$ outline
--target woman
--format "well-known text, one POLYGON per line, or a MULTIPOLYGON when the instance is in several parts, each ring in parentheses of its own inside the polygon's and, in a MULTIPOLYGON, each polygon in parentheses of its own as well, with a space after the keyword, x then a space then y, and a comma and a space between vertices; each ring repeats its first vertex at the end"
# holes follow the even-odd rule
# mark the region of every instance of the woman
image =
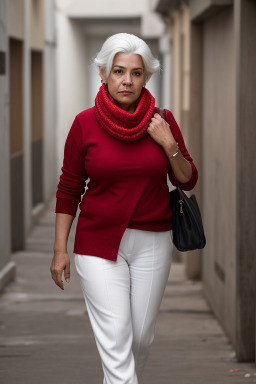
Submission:
POLYGON ((70 278, 70 263, 67 251, 67 239, 78 205, 81 201, 74 246, 75 267, 78 272, 87 309, 104 372, 104 384, 128 383, 135 384, 141 376, 154 336, 155 323, 169 274, 172 257, 172 227, 167 174, 174 185, 178 182, 182 189, 189 190, 195 186, 197 179, 197 170, 185 146, 181 132, 171 112, 166 110, 167 122, 159 115, 160 110, 155 107, 155 99, 145 87, 152 74, 159 69, 159 63, 143 40, 131 34, 116 34, 106 40, 95 60, 102 80, 102 85, 96 97, 94 107, 81 112, 75 118, 66 140, 63 165, 56 195, 56 234, 51 271, 55 283, 63 290, 62 272, 67 282, 70 278), (85 182, 89 176, 90 180, 85 194, 85 182))

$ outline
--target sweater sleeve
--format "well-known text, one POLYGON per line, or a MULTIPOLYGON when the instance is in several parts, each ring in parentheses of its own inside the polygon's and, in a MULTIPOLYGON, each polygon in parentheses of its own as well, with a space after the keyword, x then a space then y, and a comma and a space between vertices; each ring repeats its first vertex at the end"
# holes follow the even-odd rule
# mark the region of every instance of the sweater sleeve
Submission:
MULTIPOLYGON (((180 150, 185 159, 189 162, 192 168, 192 173, 191 177, 189 181, 185 183, 178 183, 180 188, 184 190, 188 191, 194 188, 197 182, 198 178, 198 172, 196 167, 193 162, 193 160, 188 151, 185 145, 183 137, 180 129, 171 111, 167 110, 166 109, 166 113, 167 121, 170 126, 170 128, 175 139, 178 144, 180 150)), ((168 173, 171 182, 175 187, 177 184, 177 180, 171 166, 170 167, 168 173)))
POLYGON ((64 156, 63 165, 61 169, 62 173, 60 176, 59 182, 57 186, 56 199, 56 206, 55 213, 63 213, 71 215, 75 217, 77 211, 78 205, 81 201, 81 197, 84 193, 85 189, 86 181, 88 177, 85 170, 85 156, 83 148, 82 130, 77 117, 76 117, 71 127, 66 140, 64 150, 64 156))

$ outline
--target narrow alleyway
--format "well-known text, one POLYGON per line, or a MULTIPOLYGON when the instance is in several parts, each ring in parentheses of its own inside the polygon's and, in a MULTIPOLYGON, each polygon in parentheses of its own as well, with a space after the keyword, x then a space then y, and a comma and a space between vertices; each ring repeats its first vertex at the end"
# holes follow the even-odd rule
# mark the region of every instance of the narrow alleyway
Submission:
MULTIPOLYGON (((74 264, 72 251, 76 221, 73 224, 69 242, 69 253, 71 260, 71 282, 65 285, 65 290, 61 291, 54 283, 49 272, 54 238, 55 212, 54 214, 55 199, 53 199, 49 207, 27 240, 26 250, 11 255, 17 266, 16 281, 10 284, 0 298, 0 380, 2 384, 102 384, 103 374, 74 264)), ((155 338, 145 370, 140 384, 217 384, 256 383, 256 366, 252 363, 237 363, 233 349, 206 303, 203 296, 201 283, 185 279, 181 263, 173 263, 169 280, 157 322, 155 338)))

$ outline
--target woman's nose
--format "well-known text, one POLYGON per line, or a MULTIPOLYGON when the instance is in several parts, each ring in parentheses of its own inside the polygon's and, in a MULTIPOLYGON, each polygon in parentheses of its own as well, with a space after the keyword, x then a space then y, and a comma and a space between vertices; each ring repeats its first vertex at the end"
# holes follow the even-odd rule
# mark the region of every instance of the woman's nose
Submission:
POLYGON ((132 79, 130 74, 126 74, 128 75, 125 75, 123 82, 123 83, 127 84, 131 84, 132 83, 132 79))

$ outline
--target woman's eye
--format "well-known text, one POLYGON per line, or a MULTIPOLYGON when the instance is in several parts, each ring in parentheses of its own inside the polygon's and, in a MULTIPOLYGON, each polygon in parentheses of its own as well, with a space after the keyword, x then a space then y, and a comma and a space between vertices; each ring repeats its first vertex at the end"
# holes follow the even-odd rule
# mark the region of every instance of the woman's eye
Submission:
POLYGON ((136 76, 140 76, 141 74, 141 72, 134 72, 135 77, 136 76))
POLYGON ((120 69, 118 69, 114 71, 114 73, 121 74, 122 72, 122 70, 120 69))

